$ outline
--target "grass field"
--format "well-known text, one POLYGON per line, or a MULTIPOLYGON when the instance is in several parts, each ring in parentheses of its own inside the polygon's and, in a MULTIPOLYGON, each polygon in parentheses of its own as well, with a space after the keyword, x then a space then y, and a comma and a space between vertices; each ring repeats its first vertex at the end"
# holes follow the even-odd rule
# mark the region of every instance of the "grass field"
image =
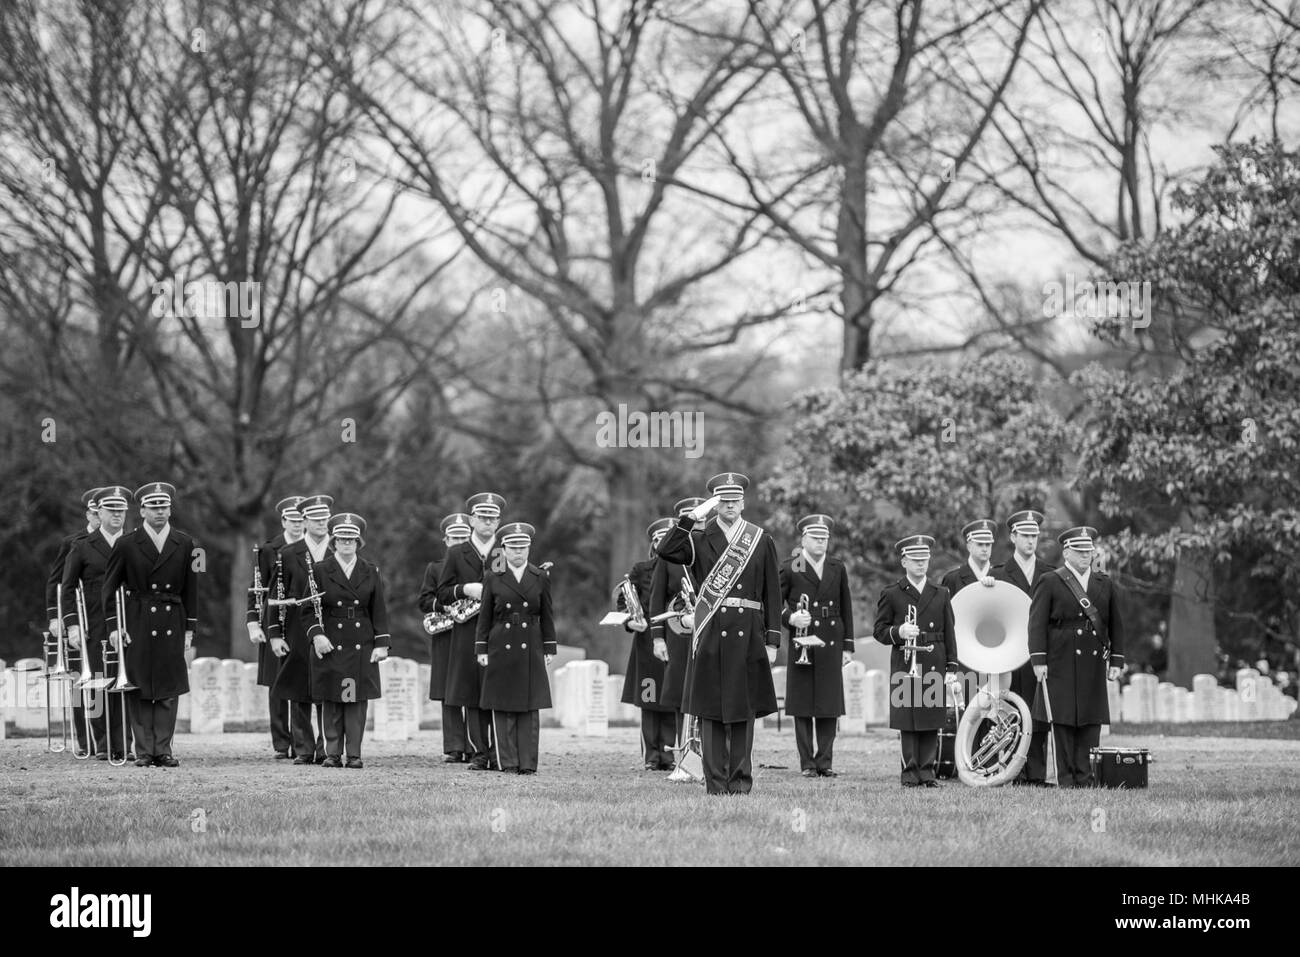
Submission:
POLYGON ((405 743, 365 742, 365 771, 331 770, 274 761, 264 734, 178 735, 175 747, 180 769, 117 767, 44 753, 44 738, 0 741, 0 865, 666 864, 1259 865, 1300 865, 1300 830, 1294 826, 1300 791, 1300 740, 1109 735, 1102 744, 1148 746, 1155 759, 1149 791, 1050 791, 1038 789, 972 789, 951 781, 938 790, 902 789, 897 784, 897 735, 882 729, 836 741, 837 779, 805 780, 798 775, 791 724, 783 732, 760 728, 755 743, 755 789, 752 795, 709 799, 701 786, 669 784, 663 774, 641 771, 635 729, 613 728, 608 739, 583 739, 561 730, 543 729, 540 771, 534 777, 478 773, 440 762, 439 735, 428 731, 405 743))

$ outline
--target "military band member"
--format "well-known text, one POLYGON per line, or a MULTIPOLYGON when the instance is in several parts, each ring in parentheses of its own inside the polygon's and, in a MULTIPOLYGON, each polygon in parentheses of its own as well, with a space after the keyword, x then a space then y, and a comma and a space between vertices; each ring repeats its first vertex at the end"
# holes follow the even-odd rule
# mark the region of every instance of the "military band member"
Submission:
POLYGON ((271 617, 268 632, 270 648, 280 662, 271 687, 271 695, 290 702, 290 728, 295 765, 321 764, 325 761, 326 751, 323 733, 323 707, 312 695, 312 660, 308 610, 301 605, 275 606, 275 597, 281 589, 289 602, 306 592, 308 571, 329 557, 330 545, 328 526, 334 499, 325 493, 306 497, 298 506, 304 520, 304 535, 302 539, 282 546, 269 586, 271 598, 267 606, 277 608, 277 614, 271 617), (316 733, 312 731, 312 704, 316 705, 316 733), (283 625, 278 614, 278 607, 284 607, 283 625))
MULTIPOLYGON (((102 587, 109 555, 121 535, 131 491, 123 486, 111 486, 98 490, 99 526, 97 530, 81 537, 72 543, 65 559, 61 585, 63 618, 69 646, 89 656, 90 671, 97 677, 116 677, 116 667, 110 674, 105 662, 104 643, 107 637, 107 623, 102 598, 102 587), (77 585, 82 589, 88 634, 82 634, 76 603, 77 585)), ((85 722, 82 713, 87 702, 91 704, 91 748, 97 760, 108 760, 110 749, 114 761, 121 760, 129 747, 129 741, 124 741, 120 709, 126 705, 120 694, 109 694, 97 689, 90 698, 74 692, 74 714, 79 740, 85 733, 85 722)))
POLYGON ((685 711, 700 718, 701 751, 708 794, 743 794, 752 791, 752 751, 754 719, 775 712, 777 705, 771 670, 780 642, 780 584, 775 544, 763 530, 741 518, 748 478, 731 472, 714 476, 707 485, 712 497, 678 520, 656 550, 663 559, 687 566, 701 586, 694 614, 685 616, 683 622, 695 628, 685 681, 685 711), (695 528, 717 507, 717 514, 700 529, 695 528))
MULTIPOLYGON (((652 653, 658 658, 666 660, 660 704, 675 710, 675 736, 680 750, 685 720, 683 703, 686 666, 689 659, 691 640, 689 629, 683 628, 679 619, 654 622, 650 627, 652 653)), ((648 612, 652 619, 669 610, 675 598, 682 592, 684 580, 690 576, 685 567, 656 555, 648 612)), ((679 518, 706 501, 699 497, 690 497, 677 501, 672 512, 679 518)), ((694 591, 697 583, 692 580, 691 585, 694 591)))
POLYGON ((169 519, 176 488, 168 483, 156 482, 140 487, 135 494, 144 526, 119 538, 109 555, 101 595, 110 628, 109 640, 116 642, 135 690, 125 692, 134 739, 137 767, 155 766, 176 767, 180 762, 171 754, 179 696, 189 691, 186 651, 191 646, 197 625, 197 574, 193 567, 195 543, 189 535, 171 527, 169 519), (120 586, 126 591, 125 621, 120 620, 115 594, 120 586))
POLYGON ((250 586, 246 610, 249 639, 257 645, 258 660, 257 685, 268 688, 270 731, 275 759, 288 759, 294 756, 293 743, 290 727, 290 701, 274 693, 275 678, 282 660, 269 648, 267 631, 273 618, 283 627, 288 608, 270 606, 266 601, 274 594, 267 589, 275 577, 278 554, 281 548, 301 540, 304 535, 304 519, 299 507, 304 500, 303 496, 294 495, 281 500, 275 507, 283 528, 280 533, 256 549, 255 564, 262 591, 259 595, 250 586))
POLYGON ((878 604, 873 636, 879 643, 891 645, 890 728, 899 731, 902 754, 901 784, 905 787, 939 787, 935 774, 938 751, 938 733, 944 722, 944 679, 956 669, 954 626, 949 594, 945 587, 931 585, 926 578, 934 539, 926 535, 912 535, 895 543, 905 575, 882 591, 878 604))
MULTIPOLYGON (((632 635, 621 701, 640 708, 644 769, 650 771, 670 771, 674 769, 673 748, 676 737, 675 707, 662 701, 668 656, 667 648, 662 635, 656 643, 650 629, 651 588, 656 564, 654 549, 676 521, 671 518, 660 518, 647 527, 651 558, 636 563, 628 573, 628 578, 637 595, 641 611, 641 619, 629 619, 624 626, 632 635)), ((620 611, 629 612, 621 588, 616 602, 620 611)))
MULTIPOLYGON (((431 659, 429 700, 441 702, 443 750, 445 763, 461 763, 470 761, 470 748, 466 734, 465 712, 463 707, 450 705, 445 700, 451 644, 451 631, 444 631, 431 636, 431 659)), ((449 549, 467 542, 472 532, 470 515, 458 511, 445 517, 440 524, 444 548, 441 557, 427 565, 418 601, 419 610, 426 616, 442 607, 437 599, 437 583, 449 549)))
MULTIPOLYGON (((466 506, 472 528, 471 539, 450 549, 438 579, 437 599, 444 608, 460 601, 481 601, 485 574, 489 571, 505 571, 506 561, 496 536, 501 514, 506 504, 505 498, 495 493, 483 492, 470 497, 466 506)), ((466 737, 470 755, 470 770, 493 770, 494 760, 490 738, 490 712, 481 706, 482 676, 475 649, 478 622, 475 616, 454 625, 451 631, 444 701, 446 705, 465 708, 466 737)))
MULTIPOLYGON (((994 577, 999 580, 1010 582, 1032 597, 1034 587, 1043 576, 1053 570, 1053 566, 1038 559, 1037 550, 1043 513, 1033 510, 1022 510, 1011 515, 1006 521, 1014 551, 1012 557, 995 568, 994 577)), ((1046 783, 1045 753, 1049 724, 1035 719, 1025 766, 1016 782, 1040 787, 1046 783)), ((1028 661, 1012 675, 1010 690, 1026 702, 1032 704, 1037 690, 1032 661, 1028 661)))
POLYGON ((800 519, 801 545, 800 554, 781 563, 779 574, 783 604, 781 617, 791 637, 787 658, 785 712, 794 718, 796 743, 803 777, 836 776, 832 764, 837 721, 845 712, 842 669, 852 660, 854 647, 851 599, 846 570, 842 562, 827 553, 833 521, 828 515, 816 514, 800 519), (806 630, 806 639, 795 638, 800 628, 806 630), (806 649, 807 664, 799 663, 806 649))
MULTIPOLYGON (((977 583, 984 587, 991 587, 995 584, 997 569, 991 562, 992 549, 995 542, 996 523, 988 519, 979 519, 966 524, 961 531, 968 554, 967 561, 944 575, 940 583, 948 589, 950 599, 966 587, 977 583)), ((980 685, 979 673, 972 671, 958 670, 958 676, 964 699, 969 702, 980 685)), ((977 740, 983 736, 977 735, 977 740)))
MULTIPOLYGON (((348 769, 362 769, 361 749, 369 701, 381 697, 380 661, 386 659, 391 644, 382 578, 377 565, 357 555, 367 522, 356 513, 339 513, 328 522, 335 551, 308 572, 315 584, 316 597, 304 605, 313 655, 311 672, 312 700, 322 702, 322 718, 327 754, 322 766, 336 768, 344 766, 343 755, 348 769)), ((311 583, 305 579, 294 597, 301 599, 311 596, 311 583)))
MULTIPOLYGON (((100 527, 100 518, 98 506, 99 487, 83 492, 81 499, 84 515, 85 527, 63 538, 60 542, 55 559, 47 576, 45 598, 47 608, 48 630, 53 637, 62 638, 64 634, 62 616, 66 609, 60 610, 59 603, 61 586, 66 558, 74 542, 95 532, 100 527)), ((79 728, 83 722, 77 721, 79 728)))
POLYGON ((537 771, 540 727, 539 710, 552 707, 547 667, 557 652, 548 573, 527 561, 535 529, 528 523, 511 523, 501 528, 500 541, 504 552, 505 570, 497 571, 490 567, 484 573, 481 592, 482 605, 476 624, 475 661, 483 669, 480 707, 490 713, 496 747, 497 770, 508 773, 531 774, 537 771))
MULTIPOLYGON (((1107 680, 1118 680, 1123 668, 1124 633, 1119 611, 1117 590, 1108 576, 1090 568, 1097 532, 1093 527, 1080 526, 1066 530, 1057 539, 1063 547, 1064 566, 1040 577, 1032 595, 1029 628, 1030 659, 1037 679, 1045 684, 1049 694, 1059 787, 1085 787, 1091 785, 1090 749, 1099 745, 1100 725, 1109 723, 1107 680)), ((1043 721, 1049 716, 1041 693, 1034 702, 1033 718, 1043 721)))

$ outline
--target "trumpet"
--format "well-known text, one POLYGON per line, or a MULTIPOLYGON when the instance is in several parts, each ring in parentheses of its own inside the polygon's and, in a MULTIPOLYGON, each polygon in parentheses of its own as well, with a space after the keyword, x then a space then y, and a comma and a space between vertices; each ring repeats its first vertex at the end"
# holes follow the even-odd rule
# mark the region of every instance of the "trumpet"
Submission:
POLYGON ((643 625, 647 624, 645 614, 635 587, 631 584, 629 576, 624 576, 618 584, 617 588, 621 591, 624 601, 625 609, 630 617, 630 621, 643 625))
MULTIPOLYGON (((908 667, 908 677, 918 678, 922 676, 920 663, 917 655, 918 651, 931 651, 934 647, 934 643, 923 645, 919 644, 914 640, 905 642, 900 646, 904 651, 905 657, 908 667)), ((917 609, 915 605, 908 604, 905 624, 916 626, 917 609)))
MULTIPOLYGON (((800 654, 794 664, 807 665, 811 664, 808 654, 808 644, 803 640, 807 638, 807 626, 797 627, 793 638, 794 642, 800 646, 800 654)), ((809 600, 806 593, 801 593, 796 611, 808 613, 809 605, 809 600)))

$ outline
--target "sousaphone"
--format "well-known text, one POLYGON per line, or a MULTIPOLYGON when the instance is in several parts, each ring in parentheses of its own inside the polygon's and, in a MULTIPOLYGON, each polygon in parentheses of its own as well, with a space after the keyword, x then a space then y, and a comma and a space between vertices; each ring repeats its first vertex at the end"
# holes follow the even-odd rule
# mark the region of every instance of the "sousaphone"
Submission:
POLYGON ((997 786, 1013 780, 1023 767, 1031 741, 1032 721, 1029 707, 1023 699, 1009 690, 1010 674, 1029 661, 1028 634, 1030 598, 1010 582, 998 581, 990 588, 975 583, 964 588, 952 598, 958 661, 966 668, 980 672, 986 679, 963 712, 956 734, 955 751, 959 779, 969 786, 997 786), (987 721, 987 728, 977 743, 976 736, 987 721))

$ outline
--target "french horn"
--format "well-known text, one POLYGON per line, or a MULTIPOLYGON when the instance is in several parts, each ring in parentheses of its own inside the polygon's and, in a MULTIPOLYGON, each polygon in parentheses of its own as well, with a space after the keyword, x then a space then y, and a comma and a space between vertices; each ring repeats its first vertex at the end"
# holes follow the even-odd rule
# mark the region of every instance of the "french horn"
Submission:
POLYGON ((987 675, 987 682, 972 696, 959 722, 954 745, 959 780, 970 786, 999 786, 1016 778, 1025 763, 1032 736, 1032 718, 1027 703, 1008 689, 1010 674, 1029 660, 1028 637, 1030 598, 1012 583, 999 581, 991 587, 968 585, 951 599, 958 660, 964 667, 987 675), (983 736, 977 738, 981 728, 986 726, 983 736))

